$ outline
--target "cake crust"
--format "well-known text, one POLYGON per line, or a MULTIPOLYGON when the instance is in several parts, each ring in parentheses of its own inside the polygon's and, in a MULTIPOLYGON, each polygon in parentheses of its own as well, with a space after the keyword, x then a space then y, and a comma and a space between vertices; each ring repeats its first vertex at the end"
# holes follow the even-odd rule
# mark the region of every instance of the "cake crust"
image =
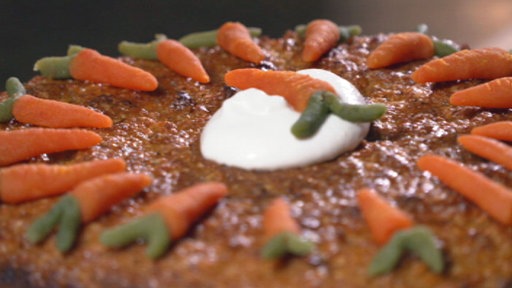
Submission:
MULTIPOLYGON (((410 77, 411 71, 426 61, 416 61, 383 69, 369 70, 365 63, 368 53, 385 39, 386 35, 356 37, 348 43, 339 45, 318 62, 309 65, 300 59, 302 43, 294 33, 288 32, 280 39, 260 38, 259 44, 269 55, 259 67, 264 69, 295 70, 314 67, 329 70, 352 82, 370 102, 386 103, 388 111, 383 118, 373 123, 367 138, 355 151, 341 155, 332 161, 305 167, 267 172, 255 172, 216 164, 202 158, 199 149, 200 133, 209 118, 234 91, 224 85, 223 76, 228 70, 254 66, 222 51, 219 47, 201 48, 195 51, 211 77, 211 84, 201 84, 177 75, 158 62, 120 58, 126 62, 151 72, 161 85, 155 92, 141 92, 73 80, 52 80, 37 76, 25 84, 27 92, 38 97, 56 99, 98 109, 113 119, 115 125, 110 129, 94 130, 105 139, 101 144, 88 150, 60 153, 33 158, 31 162, 68 163, 116 157, 125 159, 130 171, 148 173, 155 178, 154 184, 140 196, 115 207, 113 211, 93 223, 84 226, 74 249, 63 255, 55 249, 53 236, 43 244, 32 246, 22 238, 28 226, 55 203, 55 199, 45 199, 19 205, 0 205, 0 284, 7 286, 42 287, 361 287, 498 287, 512 282, 512 245, 507 244, 512 238, 512 229, 496 222, 484 212, 416 167, 415 162, 422 154, 433 152, 456 159, 512 188, 512 174, 504 168, 472 155, 457 145, 456 136, 469 132, 472 127, 502 120, 512 120, 511 111, 450 106, 448 98, 454 91, 481 83, 477 80, 432 84, 416 84, 410 77), (144 256, 144 245, 135 245, 118 251, 103 247, 98 240, 101 232, 141 214, 145 204, 158 197, 204 181, 222 181, 229 187, 229 195, 184 238, 176 242, 160 260, 152 261, 144 256), (365 272, 377 250, 355 201, 355 190, 371 186, 414 217, 417 223, 428 226, 441 242, 448 266, 443 275, 432 274, 425 265, 411 256, 405 258, 392 274, 370 279, 365 272), (261 234, 262 211, 271 199, 283 195, 288 198, 307 239, 317 242, 317 250, 309 256, 275 262, 262 260, 258 251, 263 246, 261 234)), ((3 130, 23 128, 22 124, 13 121, 0 125, 3 130)))

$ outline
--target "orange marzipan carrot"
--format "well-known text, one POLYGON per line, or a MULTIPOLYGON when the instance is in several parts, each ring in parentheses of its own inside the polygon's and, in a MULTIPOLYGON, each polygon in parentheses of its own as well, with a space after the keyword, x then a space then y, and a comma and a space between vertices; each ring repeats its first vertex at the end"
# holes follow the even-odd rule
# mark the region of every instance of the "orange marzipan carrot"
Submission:
POLYGON ((210 81, 210 77, 205 70, 199 58, 188 48, 179 42, 174 40, 168 39, 160 42, 157 47, 157 56, 159 60, 172 70, 183 76, 189 77, 201 83, 207 83, 210 81))
POLYGON ((71 75, 74 79, 92 81, 92 82, 109 84, 116 87, 136 90, 149 91, 155 90, 158 86, 158 81, 151 73, 125 63, 117 59, 103 55, 92 49, 84 48, 76 54, 69 66, 71 75))
POLYGON ((4 166, 28 159, 46 153, 52 153, 61 152, 69 150, 75 150, 86 149, 98 144, 102 141, 101 136, 91 131, 80 129, 65 129, 43 128, 28 128, 8 131, 0 131, 0 166, 4 166))
POLYGON ((280 197, 273 200, 266 209, 263 215, 263 222, 264 238, 268 240, 277 235, 284 232, 290 232, 294 234, 299 234, 300 228, 296 220, 292 217, 290 205, 284 198, 280 197))
POLYGON ((414 223, 411 217, 406 213, 398 208, 393 206, 384 199, 372 189, 368 188, 363 188, 357 191, 357 200, 365 221, 367 222, 375 242, 380 245, 387 243, 394 233, 400 230, 412 227, 414 223))
POLYGON ((246 61, 258 64, 265 59, 265 55, 262 49, 252 39, 249 31, 246 26, 238 22, 226 22, 217 30, 217 44, 223 49, 231 54, 240 58, 246 61))
POLYGON ((308 24, 306 28, 304 46, 301 57, 303 61, 309 62, 313 62, 318 60, 322 56, 336 46, 340 38, 339 26, 333 22, 329 20, 325 19, 317 19, 312 21, 308 24))
POLYGON ((459 51, 444 57, 432 60, 419 67, 411 76, 414 81, 418 83, 435 82, 440 82, 471 79, 493 79, 510 76, 512 75, 512 54, 505 50, 500 48, 483 48, 479 49, 468 49, 459 51))
POLYGON ((241 89, 257 88, 270 95, 278 95, 283 96, 294 109, 300 112, 304 111, 312 94, 319 91, 329 91, 335 93, 334 88, 328 83, 310 76, 291 71, 265 71, 254 68, 245 68, 232 70, 225 74, 225 81, 227 85, 241 89))
POLYGON ((417 162, 418 167, 423 170, 428 171, 433 175, 439 178, 445 185, 464 196, 486 212, 496 220, 507 225, 512 225, 512 191, 505 186, 488 178, 484 175, 476 171, 470 169, 455 161, 442 156, 434 155, 424 155, 417 162))
POLYGON ((106 160, 96 160, 67 165, 52 165, 39 163, 29 164, 22 164, 0 169, 0 200, 5 203, 14 204, 30 201, 46 197, 56 196, 67 192, 80 183, 84 181, 101 175, 113 173, 122 172, 127 167, 123 159, 108 159, 106 160))
POLYGON ((476 127, 471 130, 471 134, 478 135, 505 141, 512 141, 512 121, 500 121, 492 123, 476 127))
POLYGON ((384 68, 396 64, 416 60, 427 59, 434 56, 434 45, 431 38, 421 33, 415 32, 403 32, 401 33, 393 34, 370 53, 367 59, 367 66, 371 69, 384 68))
POLYGON ((172 194, 158 199, 148 207, 148 213, 154 212, 161 213, 170 232, 171 239, 178 239, 184 236, 191 225, 218 202, 222 198, 227 195, 228 191, 224 183, 217 182, 207 182, 194 185, 172 194))
POLYGON ((463 135, 458 137, 458 141, 464 148, 472 153, 477 155, 481 157, 499 164, 507 168, 512 170, 512 146, 510 146, 492 138, 476 135, 463 135))
POLYGON ((25 95, 14 101, 12 113, 15 119, 22 123, 53 128, 72 128, 77 127, 100 128, 109 128, 113 125, 111 118, 103 114, 83 106, 47 99, 43 99, 29 95, 25 95))
POLYGON ((122 172, 119 173, 103 175, 86 181, 81 183, 70 192, 70 195, 74 196, 78 201, 80 208, 82 222, 85 223, 92 221, 110 209, 114 205, 137 194, 143 189, 152 183, 152 178, 145 174, 122 172))
POLYGON ((485 108, 512 108, 512 77, 503 77, 475 86, 458 91, 452 94, 450 98, 450 102, 452 105, 463 106, 477 106, 485 108))

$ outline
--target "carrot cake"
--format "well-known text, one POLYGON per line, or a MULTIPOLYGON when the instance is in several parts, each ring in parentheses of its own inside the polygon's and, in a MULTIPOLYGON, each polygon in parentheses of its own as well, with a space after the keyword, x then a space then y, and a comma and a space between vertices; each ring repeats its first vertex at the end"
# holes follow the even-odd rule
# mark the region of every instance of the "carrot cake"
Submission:
MULTIPOLYGON (((271 38, 237 22, 200 34, 192 45, 187 38, 176 41, 161 35, 148 44, 125 43, 118 58, 110 58, 90 48, 75 47, 58 61, 65 69, 57 72, 38 62, 41 75, 1 93, 3 101, 22 107, 20 94, 82 106, 112 119, 101 127, 48 128, 10 114, 1 126, 4 163, 0 171, 0 287, 446 287, 508 287, 512 282, 512 240, 511 160, 498 162, 485 144, 466 145, 461 136, 475 136, 501 146, 505 158, 509 139, 486 133, 496 131, 505 133, 511 122, 512 56, 500 49, 472 49, 422 33, 412 32, 366 35, 354 27, 339 27, 330 21, 286 31, 281 38, 271 38), (70 166, 117 158, 116 170, 61 190, 31 200, 6 184, 7 170, 23 165, 70 166), (203 184, 218 192, 200 212, 169 203, 195 202, 173 198, 146 224, 164 229, 160 252, 148 255, 148 238, 127 235, 144 228, 116 230, 146 216, 157 201, 186 192, 203 184), (60 231, 67 228, 63 222, 50 227, 36 242, 29 233, 40 218, 54 210, 63 209, 81 206, 73 238, 63 249, 60 231), (98 177, 117 175, 143 175, 143 184, 130 194, 101 200, 114 184, 98 177), (46 151, 45 134, 49 130, 79 131, 97 136, 78 136, 81 145, 46 151), (500 95, 482 95, 462 104, 452 99, 454 94, 483 84, 507 87, 500 95), (136 76, 114 81, 103 61, 136 68, 144 86, 136 85, 136 76), (8 140, 14 131, 37 130, 45 140, 8 140), (68 199, 82 186, 95 180, 104 184, 88 191, 83 202, 68 199), (295 236, 276 239, 269 249, 269 227, 295 236), (19 151, 32 149, 39 153, 4 162, 19 151), (318 48, 320 42, 331 42, 322 50, 304 53, 304 49, 318 48), (194 61, 204 70, 187 74, 194 61), (501 98, 500 106, 487 102, 484 98, 501 98), (493 129, 481 128, 488 124, 504 125, 493 129), (9 193, 22 198, 10 202, 9 193), (296 95, 309 90, 304 100, 296 95), (372 195, 381 199, 370 203, 372 195), (363 202, 373 207, 365 211, 363 202)), ((58 181, 40 178, 38 186, 47 187, 58 181)), ((58 111, 41 118, 60 118, 58 111)), ((31 182, 28 173, 19 182, 31 182)))

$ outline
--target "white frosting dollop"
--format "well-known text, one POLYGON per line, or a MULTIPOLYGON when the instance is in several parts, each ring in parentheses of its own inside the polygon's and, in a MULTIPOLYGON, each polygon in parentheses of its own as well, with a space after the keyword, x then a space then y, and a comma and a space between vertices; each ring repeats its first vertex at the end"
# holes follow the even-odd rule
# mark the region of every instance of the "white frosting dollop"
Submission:
MULTIPOLYGON (((203 157, 218 163, 246 169, 263 170, 272 170, 299 167, 330 160, 343 153, 355 149, 366 136, 369 129, 369 123, 353 123, 330 114, 316 135, 306 139, 298 139, 291 132, 291 127, 300 116, 286 101, 283 97, 275 95, 271 96, 257 89, 246 89, 238 92, 232 97, 224 101, 221 107, 212 117, 202 131, 200 147, 203 157)), ((346 80, 329 71, 318 69, 307 69, 298 72, 323 80, 331 84, 343 102, 354 104, 365 104, 364 98, 355 86, 346 80)))

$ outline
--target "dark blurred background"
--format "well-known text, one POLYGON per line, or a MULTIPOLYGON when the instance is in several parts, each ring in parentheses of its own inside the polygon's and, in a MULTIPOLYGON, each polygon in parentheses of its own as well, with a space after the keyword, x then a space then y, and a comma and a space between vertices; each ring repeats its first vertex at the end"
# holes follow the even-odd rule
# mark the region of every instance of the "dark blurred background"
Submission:
POLYGON ((68 44, 76 44, 96 49, 106 55, 117 56, 117 44, 123 40, 143 42, 150 41, 155 33, 163 33, 172 38, 177 38, 191 32, 214 29, 226 21, 239 21, 248 26, 261 27, 265 34, 278 38, 288 29, 316 18, 328 18, 341 25, 360 24, 365 34, 396 32, 415 29, 419 23, 429 24, 429 34, 469 44, 473 47, 484 46, 500 46, 508 49, 512 48, 512 0, 434 0, 422 1, 400 0, 379 1, 373 0, 297 0, 293 1, 263 0, 242 1, 236 0, 194 1, 153 0, 139 1, 126 0, 108 1, 67 1, 61 0, 27 1, 3 0, 0 9, 0 84, 9 76, 16 76, 25 82, 35 74, 32 70, 33 63, 42 56, 65 55, 68 44))

